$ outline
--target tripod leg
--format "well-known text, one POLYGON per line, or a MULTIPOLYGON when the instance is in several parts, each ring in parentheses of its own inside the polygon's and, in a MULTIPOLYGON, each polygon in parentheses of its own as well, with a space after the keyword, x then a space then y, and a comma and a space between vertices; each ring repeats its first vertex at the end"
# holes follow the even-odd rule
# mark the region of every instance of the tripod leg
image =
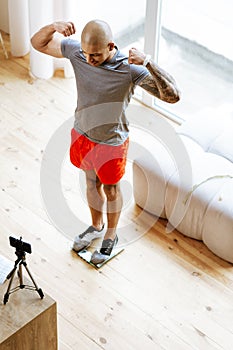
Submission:
POLYGON ((4 304, 6 304, 9 298, 10 291, 13 280, 17 267, 16 265, 8 276, 11 276, 10 279, 7 290, 4 296, 4 301, 3 299, 4 304))
POLYGON ((40 288, 38 288, 38 287, 29 270, 25 261, 24 260, 23 264, 31 280, 35 287, 35 288, 39 295, 42 300, 44 296, 42 289, 40 288))

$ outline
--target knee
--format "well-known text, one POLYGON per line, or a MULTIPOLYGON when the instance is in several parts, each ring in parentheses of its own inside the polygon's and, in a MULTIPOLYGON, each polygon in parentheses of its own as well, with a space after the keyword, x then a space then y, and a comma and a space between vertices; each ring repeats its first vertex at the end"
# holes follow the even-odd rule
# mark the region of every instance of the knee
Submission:
POLYGON ((86 180, 87 190, 90 191, 95 191, 96 189, 98 190, 102 185, 102 184, 97 177, 96 179, 87 178, 86 180))
POLYGON ((104 191, 106 196, 109 201, 113 201, 117 199, 120 192, 120 187, 119 182, 118 184, 110 185, 104 185, 104 191))

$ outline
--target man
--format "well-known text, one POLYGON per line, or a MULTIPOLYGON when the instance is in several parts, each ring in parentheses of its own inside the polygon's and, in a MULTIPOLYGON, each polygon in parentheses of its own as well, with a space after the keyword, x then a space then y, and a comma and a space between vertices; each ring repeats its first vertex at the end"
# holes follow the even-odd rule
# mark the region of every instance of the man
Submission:
POLYGON ((156 97, 169 103, 176 103, 179 99, 179 92, 172 77, 153 62, 149 56, 134 48, 129 50, 129 58, 122 54, 115 45, 110 27, 106 22, 99 20, 93 20, 86 24, 81 35, 81 42, 55 35, 56 31, 67 38, 76 32, 73 22, 56 22, 40 29, 31 39, 32 47, 41 52, 56 57, 65 57, 71 60, 75 74, 78 96, 74 127, 71 132, 72 136, 70 151, 71 162, 85 172, 87 188, 87 197, 92 219, 92 225, 84 232, 75 237, 73 249, 79 251, 90 245, 94 239, 101 237, 104 229, 103 216, 103 206, 107 198, 107 227, 100 251, 95 251, 92 256, 92 262, 96 264, 102 262, 109 257, 118 240, 116 230, 122 207, 122 197, 120 189, 120 180, 124 174, 128 145, 128 122, 125 115, 125 110, 134 92, 134 87, 138 85, 156 97))

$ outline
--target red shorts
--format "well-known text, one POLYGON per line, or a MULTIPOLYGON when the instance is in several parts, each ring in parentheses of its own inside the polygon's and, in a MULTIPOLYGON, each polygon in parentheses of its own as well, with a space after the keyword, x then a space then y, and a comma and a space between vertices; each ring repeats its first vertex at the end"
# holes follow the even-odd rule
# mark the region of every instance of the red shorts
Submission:
POLYGON ((78 133, 75 129, 71 129, 71 134, 70 159, 73 165, 83 170, 94 170, 100 181, 104 184, 115 184, 120 181, 125 172, 125 168, 126 164, 128 147, 129 143, 129 138, 123 144, 118 146, 114 146, 103 144, 99 144, 92 141, 83 135, 78 133))

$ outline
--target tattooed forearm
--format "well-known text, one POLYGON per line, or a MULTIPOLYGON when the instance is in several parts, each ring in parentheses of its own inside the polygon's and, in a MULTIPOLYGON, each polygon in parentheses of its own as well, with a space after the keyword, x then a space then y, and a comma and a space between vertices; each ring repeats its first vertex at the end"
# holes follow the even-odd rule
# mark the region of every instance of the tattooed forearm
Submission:
POLYGON ((147 65, 147 69, 148 69, 150 73, 151 74, 144 79, 143 79, 139 85, 140 86, 151 94, 160 99, 166 102, 170 103, 174 103, 180 100, 180 93, 173 78, 166 72, 159 67, 151 60, 150 61, 147 65))

